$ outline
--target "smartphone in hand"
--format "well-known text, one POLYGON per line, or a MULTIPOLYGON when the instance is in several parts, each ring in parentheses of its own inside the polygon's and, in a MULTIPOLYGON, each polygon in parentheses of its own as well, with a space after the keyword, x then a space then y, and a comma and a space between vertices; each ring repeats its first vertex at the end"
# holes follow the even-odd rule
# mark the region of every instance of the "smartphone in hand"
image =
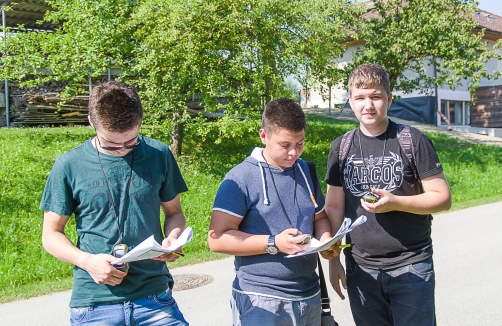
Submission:
MULTIPOLYGON (((309 234, 307 234, 305 238, 301 241, 296 243, 299 244, 303 244, 301 245, 309 243, 311 239, 311 235, 309 234)), ((300 236, 302 235, 297 235, 300 236)))
MULTIPOLYGON (((120 258, 125 255, 128 251, 128 246, 125 244, 118 244, 114 246, 113 251, 113 256, 120 258)), ((124 272, 128 271, 129 267, 129 264, 127 263, 124 263, 120 264, 114 265, 115 268, 123 272, 124 272)))
POLYGON ((363 200, 368 203, 374 204, 375 203, 379 200, 380 197, 378 195, 371 193, 372 194, 367 194, 363 196, 363 200))

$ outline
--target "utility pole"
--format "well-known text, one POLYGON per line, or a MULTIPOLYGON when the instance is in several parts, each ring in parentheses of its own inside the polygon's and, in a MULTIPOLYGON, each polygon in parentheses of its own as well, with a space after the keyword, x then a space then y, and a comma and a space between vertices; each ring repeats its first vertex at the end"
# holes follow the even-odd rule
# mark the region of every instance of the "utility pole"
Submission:
MULTIPOLYGON (((10 121, 9 112, 10 108, 9 97, 9 83, 7 79, 7 77, 4 81, 4 96, 5 100, 6 116, 6 126, 10 128, 10 124, 9 119, 10 121)), ((3 2, 2 7, 2 16, 3 36, 3 41, 5 44, 7 36, 6 29, 6 17, 4 7, 7 4, 3 2)))

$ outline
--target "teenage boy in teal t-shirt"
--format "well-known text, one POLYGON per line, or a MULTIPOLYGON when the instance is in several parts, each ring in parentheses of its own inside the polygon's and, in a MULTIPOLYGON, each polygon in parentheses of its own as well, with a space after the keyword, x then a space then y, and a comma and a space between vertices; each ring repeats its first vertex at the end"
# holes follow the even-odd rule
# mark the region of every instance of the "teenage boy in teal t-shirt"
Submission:
POLYGON ((47 181, 40 206, 44 211, 44 219, 42 239, 45 249, 60 260, 74 264, 74 283, 70 305, 71 325, 99 324, 112 325, 124 325, 134 321, 138 325, 188 325, 172 296, 173 280, 165 263, 175 261, 179 256, 169 253, 157 258, 131 262, 128 270, 120 270, 109 264, 117 258, 112 255, 114 247, 119 244, 125 244, 131 249, 153 234, 156 241, 167 247, 185 230, 185 219, 180 202, 179 194, 188 190, 176 162, 168 147, 161 142, 138 135, 144 113, 137 93, 131 86, 118 82, 109 82, 93 88, 89 102, 89 122, 96 132, 96 136, 64 154, 56 160, 47 181), (76 246, 65 236, 64 229, 73 213, 75 219, 78 238, 76 246), (161 226, 160 209, 164 212, 164 230, 161 226))

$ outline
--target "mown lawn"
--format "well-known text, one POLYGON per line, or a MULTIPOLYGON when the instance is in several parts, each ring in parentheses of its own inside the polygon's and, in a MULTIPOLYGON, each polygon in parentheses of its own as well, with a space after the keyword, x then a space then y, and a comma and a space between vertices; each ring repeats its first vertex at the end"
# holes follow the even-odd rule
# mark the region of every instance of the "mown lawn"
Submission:
MULTIPOLYGON (((59 261, 45 252, 41 244, 42 213, 38 208, 45 181, 56 157, 95 135, 90 127, 67 127, 63 128, 30 128, 0 129, 0 179, 2 186, 0 193, 0 303, 71 288, 71 265, 59 261)), ((230 137, 222 138, 222 130, 229 126, 214 122, 204 125, 204 133, 197 132, 200 126, 194 125, 187 126, 183 145, 184 153, 177 159, 190 190, 181 197, 188 225, 194 229, 194 240, 184 248, 185 256, 170 267, 199 263, 206 260, 217 259, 225 256, 210 252, 206 240, 213 200, 219 184, 227 171, 246 157, 254 147, 261 145, 258 135, 259 121, 233 121, 230 137)), ((429 133, 441 160, 453 194, 453 210, 480 204, 502 200, 502 148, 469 143, 441 134, 429 133)), ((326 170, 326 163, 331 141, 357 125, 353 122, 309 115, 305 151, 302 158, 315 162, 322 180, 326 170)), ((142 133, 168 143, 167 137, 158 131, 144 127, 142 133)), ((71 240, 76 241, 75 226, 72 220, 65 231, 71 240)), ((321 180, 324 190, 326 184, 321 180)))

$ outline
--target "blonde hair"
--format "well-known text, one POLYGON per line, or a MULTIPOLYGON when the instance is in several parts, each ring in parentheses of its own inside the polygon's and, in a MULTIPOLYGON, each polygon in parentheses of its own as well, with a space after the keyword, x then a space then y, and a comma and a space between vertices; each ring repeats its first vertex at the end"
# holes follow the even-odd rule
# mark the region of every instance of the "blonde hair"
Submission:
POLYGON ((358 66, 350 74, 348 83, 349 93, 350 94, 353 88, 371 88, 378 85, 382 86, 387 94, 390 94, 390 83, 389 76, 385 69, 381 66, 377 64, 366 63, 358 66))

